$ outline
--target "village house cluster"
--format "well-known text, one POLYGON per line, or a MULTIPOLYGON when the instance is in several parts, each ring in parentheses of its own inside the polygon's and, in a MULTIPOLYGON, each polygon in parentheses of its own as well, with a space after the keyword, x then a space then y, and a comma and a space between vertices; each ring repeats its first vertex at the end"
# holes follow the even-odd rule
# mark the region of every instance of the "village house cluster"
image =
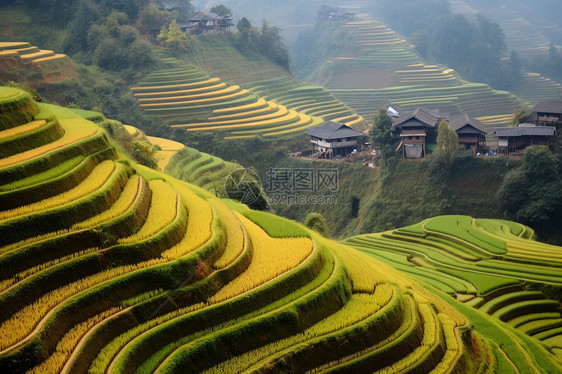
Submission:
MULTIPOLYGON (((486 153, 506 155, 522 154, 527 147, 533 145, 542 145, 550 147, 553 139, 562 123, 562 101, 541 101, 534 108, 529 118, 532 122, 522 123, 515 127, 498 128, 490 132, 482 123, 462 112, 452 113, 443 113, 438 110, 419 108, 414 110, 399 112, 389 107, 387 113, 392 117, 393 121, 390 131, 397 144, 396 153, 407 159, 417 159, 424 158, 428 153, 428 144, 435 142, 438 125, 442 120, 446 120, 458 136, 459 150, 470 151, 478 155, 486 153), (487 144, 485 136, 491 133, 498 137, 495 146, 487 144)), ((342 123, 329 121, 320 126, 308 129, 307 133, 311 136, 311 143, 316 157, 329 159, 344 158, 363 149, 366 143, 366 135, 351 128, 342 123)))

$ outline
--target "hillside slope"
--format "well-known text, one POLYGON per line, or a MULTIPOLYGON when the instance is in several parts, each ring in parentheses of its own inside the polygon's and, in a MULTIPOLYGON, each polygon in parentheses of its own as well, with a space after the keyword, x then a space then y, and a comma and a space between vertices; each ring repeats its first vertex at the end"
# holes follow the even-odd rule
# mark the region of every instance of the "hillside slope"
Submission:
MULTIPOLYGON (((33 102, 24 91, 4 87, 0 91, 0 140, 5 147, 0 159, 0 333, 0 372, 135 372, 237 372, 245 369, 265 372, 318 370, 358 372, 416 370, 491 372, 509 366, 509 360, 519 365, 512 353, 473 329, 471 323, 449 304, 382 263, 313 233, 293 222, 227 201, 223 202, 199 188, 138 165, 117 152, 103 129, 63 108, 33 102)), ((554 358, 535 343, 515 337, 528 350, 525 363, 546 372, 559 367, 554 358)))
POLYGON ((447 66, 429 63, 422 58, 408 40, 381 22, 365 14, 359 14, 356 21, 327 26, 319 23, 314 26, 315 32, 320 32, 315 39, 318 44, 323 40, 331 40, 335 47, 331 50, 325 50, 315 44, 311 46, 313 53, 323 54, 327 59, 316 61, 317 65, 305 79, 325 86, 337 97, 365 118, 370 118, 378 108, 390 106, 403 110, 422 106, 441 109, 448 112, 463 111, 474 117, 479 117, 484 124, 496 125, 498 116, 502 118, 501 124, 506 125, 509 121, 514 109, 527 104, 509 92, 495 90, 486 84, 466 82, 457 72, 447 66))

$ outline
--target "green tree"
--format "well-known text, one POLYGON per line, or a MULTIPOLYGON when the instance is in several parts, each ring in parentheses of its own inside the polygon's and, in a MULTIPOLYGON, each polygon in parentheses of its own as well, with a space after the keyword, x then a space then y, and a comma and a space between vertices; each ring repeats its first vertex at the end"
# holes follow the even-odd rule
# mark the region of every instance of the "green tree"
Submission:
POLYGON ((307 228, 311 229, 319 233, 324 236, 328 236, 328 227, 325 219, 320 213, 314 212, 310 212, 306 217, 304 224, 307 228))
POLYGON ((437 142, 437 149, 436 154, 437 158, 441 161, 446 168, 449 169, 453 161, 456 156, 458 149, 458 136, 455 131, 451 128, 449 124, 446 120, 442 120, 439 125, 438 129, 437 142))
POLYGON ((210 9, 210 12, 222 17, 223 16, 230 16, 232 15, 232 11, 227 7, 223 4, 221 4, 216 6, 215 6, 210 9))
POLYGON ((160 29, 171 22, 171 16, 169 12, 163 11, 158 10, 155 5, 150 4, 143 9, 140 13, 136 25, 137 29, 143 34, 149 34, 151 30, 156 29, 160 29))
POLYGON ((521 123, 525 122, 528 118, 529 117, 529 113, 527 111, 524 107, 520 107, 515 109, 514 110, 514 117, 511 124, 512 127, 516 127, 521 123))
POLYGON ((385 108, 380 108, 378 112, 373 117, 373 125, 369 132, 369 136, 374 146, 381 148, 388 144, 392 144, 391 132, 390 131, 392 125, 392 121, 391 117, 387 114, 385 108))
POLYGON ((157 160, 155 154, 157 150, 154 146, 147 142, 142 140, 136 140, 133 142, 131 154, 135 159, 135 160, 141 164, 151 168, 156 169, 157 165, 157 160))
POLYGON ((175 18, 180 22, 186 22, 191 18, 195 11, 195 9, 190 0, 179 0, 178 3, 178 8, 176 12, 174 12, 175 18))
POLYGON ((167 48, 173 52, 178 53, 184 53, 188 51, 191 45, 191 41, 187 35, 187 34, 182 31, 175 20, 172 20, 168 28, 163 27, 160 34, 157 39, 167 48))
POLYGON ((280 33, 280 29, 276 27, 273 27, 264 19, 258 44, 260 52, 273 62, 283 67, 288 70, 290 69, 290 60, 288 48, 284 43, 280 33))
POLYGON ((562 207, 562 196, 560 192, 562 188, 562 181, 559 171, 558 159, 551 154, 546 146, 531 146, 526 149, 522 165, 518 168, 510 171, 505 177, 496 195, 498 203, 508 218, 532 227, 541 235, 551 235, 558 232, 562 215, 560 211, 562 207))
POLYGON ((257 46, 258 33, 247 18, 243 16, 238 22, 236 27, 238 31, 237 38, 237 47, 241 52, 246 53, 251 53, 257 46))

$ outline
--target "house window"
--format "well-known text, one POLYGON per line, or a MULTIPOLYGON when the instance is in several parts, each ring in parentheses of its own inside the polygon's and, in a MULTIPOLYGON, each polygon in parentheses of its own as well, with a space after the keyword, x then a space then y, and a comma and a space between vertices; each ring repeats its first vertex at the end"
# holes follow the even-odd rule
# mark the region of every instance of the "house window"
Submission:
POLYGON ((420 140, 418 139, 421 137, 417 136, 415 138, 416 140, 420 140))

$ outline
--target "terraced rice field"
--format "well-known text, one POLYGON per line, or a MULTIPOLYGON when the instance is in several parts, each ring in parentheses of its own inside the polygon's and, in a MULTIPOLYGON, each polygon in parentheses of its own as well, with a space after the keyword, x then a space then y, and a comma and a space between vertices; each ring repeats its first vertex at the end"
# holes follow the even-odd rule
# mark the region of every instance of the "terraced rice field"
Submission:
POLYGON ((342 102, 337 99, 334 95, 321 86, 303 86, 298 84, 293 78, 283 77, 254 82, 245 85, 249 90, 263 98, 297 111, 312 116, 319 117, 326 121, 335 121, 344 123, 350 126, 360 126, 364 123, 364 119, 342 102))
POLYGON ((305 129, 323 123, 321 118, 292 110, 280 104, 264 100, 246 88, 228 84, 215 77, 211 77, 194 66, 171 61, 168 68, 153 72, 139 82, 138 86, 131 88, 144 114, 161 119, 175 128, 180 128, 190 132, 224 132, 226 138, 247 138, 259 135, 269 137, 302 133, 305 129))
POLYGON ((216 193, 217 189, 222 189, 224 185, 226 177, 234 170, 241 168, 241 166, 232 162, 228 162, 216 157, 189 147, 185 147, 174 154, 164 170, 169 174, 181 180, 186 181, 204 189, 214 194, 216 193))
MULTIPOLYGON (((443 261, 452 256, 482 270, 449 276, 454 288, 496 304, 481 305, 499 317, 482 314, 468 319, 464 304, 439 297, 417 282, 386 265, 387 259, 376 260, 362 244, 359 251, 328 239, 294 222, 263 212, 254 211, 236 202, 220 199, 195 186, 138 165, 119 153, 101 128, 66 109, 32 102, 30 96, 16 89, 0 88, 0 131, 13 130, 2 138, 7 140, 29 130, 33 121, 56 121, 66 142, 39 135, 31 157, 0 158, 0 303, 0 372, 65 373, 197 372, 228 373, 244 371, 269 372, 371 372, 379 370, 386 372, 498 372, 512 363, 517 369, 549 373, 562 370, 555 356, 540 346, 538 338, 554 347, 558 319, 536 292, 520 292, 511 275, 524 270, 525 278, 556 283, 561 275, 530 258, 529 247, 556 265, 560 249, 528 240, 533 231, 515 223, 478 219, 478 225, 466 226, 473 221, 459 217, 452 226, 448 217, 366 239, 405 247, 427 238, 426 228, 435 238, 431 248, 446 247, 422 259, 425 246, 419 244, 420 261, 443 261), (525 318, 523 302, 542 306, 538 316, 525 318), (509 310, 503 299, 488 297, 510 287, 509 310), (533 336, 517 335, 503 320, 516 324, 533 336), (503 266, 500 256, 513 258, 511 266, 503 266), (85 137, 68 137, 67 133, 84 133, 85 137), (492 282, 485 276, 498 273, 492 282), (508 337, 516 344, 504 344, 508 337)), ((357 245, 364 239, 352 238, 348 244, 357 245)))
POLYGON ((55 61, 69 58, 64 54, 58 54, 50 50, 43 50, 24 42, 0 42, 0 58, 15 58, 21 61, 25 64, 40 64, 49 61, 55 61))
POLYGON ((518 17, 516 18, 508 18, 501 21, 499 23, 505 35, 505 40, 509 50, 515 50, 523 57, 533 57, 542 55, 544 56, 548 54, 551 42, 525 19, 518 17))
POLYGON ((533 240, 534 233, 530 228, 512 222, 484 219, 475 219, 465 216, 443 216, 427 220, 419 224, 379 234, 365 235, 348 239, 344 242, 394 267, 402 270, 415 278, 452 296, 466 305, 479 310, 542 342, 551 351, 560 354, 560 343, 562 316, 559 301, 548 299, 543 293, 528 285, 545 283, 555 286, 562 286, 562 248, 539 243, 533 240))
POLYGON ((562 99, 562 86, 561 84, 541 75, 537 73, 526 73, 523 78, 522 89, 517 92, 518 96, 528 101, 533 105, 540 101, 557 100, 562 99))
MULTIPOLYGON (((510 93, 495 90, 484 84, 467 83, 452 69, 446 66, 428 64, 416 52, 414 47, 408 44, 404 38, 383 24, 362 15, 360 20, 341 25, 352 34, 358 47, 357 56, 353 59, 335 58, 323 68, 327 71, 324 75, 316 78, 325 84, 334 95, 364 118, 370 118, 379 108, 391 106, 400 111, 420 107, 438 108, 444 111, 463 111, 473 117, 506 116, 511 115, 514 109, 526 103, 510 93), (360 72, 354 77, 353 71, 360 72)), ((499 125, 508 125, 507 121, 499 125)))
MULTIPOLYGON (((445 111, 455 112, 462 111, 473 117, 488 117, 493 116, 497 119, 501 116, 506 119, 512 116, 513 110, 523 104, 521 100, 509 92, 492 90, 487 84, 471 83, 447 87, 439 87, 419 85, 390 87, 389 88, 360 90, 356 89, 331 89, 335 96, 349 105, 362 115, 366 117, 373 108, 392 106, 399 109, 410 109, 422 106, 433 108, 437 107, 445 111)), ((510 122, 500 122, 495 124, 507 126, 510 122)))

